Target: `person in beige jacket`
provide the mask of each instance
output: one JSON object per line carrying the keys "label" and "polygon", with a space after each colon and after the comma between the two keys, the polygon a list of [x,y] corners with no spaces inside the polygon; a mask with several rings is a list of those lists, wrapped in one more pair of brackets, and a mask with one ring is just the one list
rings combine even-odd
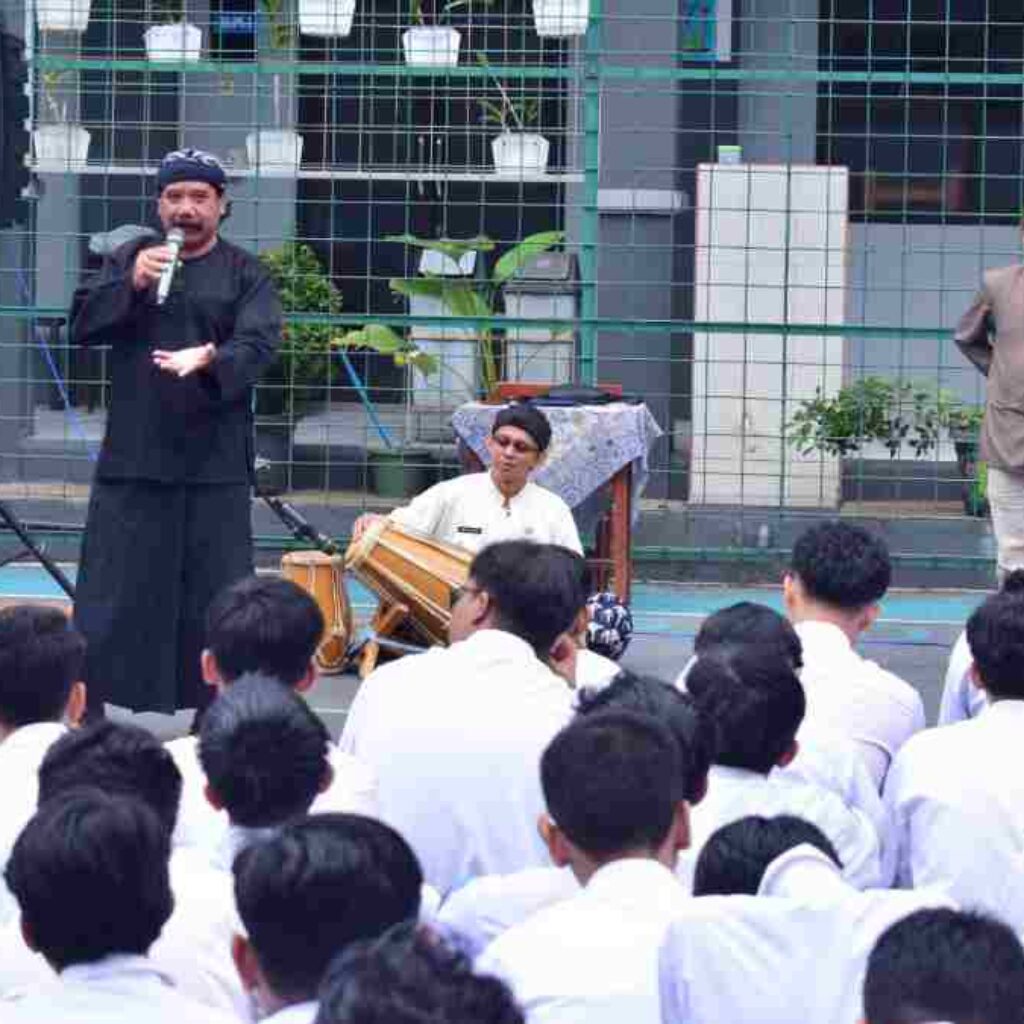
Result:
{"label": "person in beige jacket", "polygon": [[979,457],[988,463],[988,496],[997,547],[999,577],[1015,569],[1024,568],[1024,264],[986,270],[981,288],[970,307],[961,318],[955,332],[956,345],[987,378],[985,412],[981,429]]}

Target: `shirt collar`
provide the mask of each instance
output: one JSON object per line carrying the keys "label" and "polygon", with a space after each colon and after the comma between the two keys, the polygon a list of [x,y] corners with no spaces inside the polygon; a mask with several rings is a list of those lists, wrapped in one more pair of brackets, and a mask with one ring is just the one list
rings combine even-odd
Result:
{"label": "shirt collar", "polygon": [[[495,500],[504,505],[507,497],[502,493],[495,483],[490,471],[490,467],[487,468],[486,474],[490,490]],[[519,502],[525,497],[532,485],[532,481],[528,478],[522,489],[515,495],[507,499],[510,507]]]}
{"label": "shirt collar", "polygon": [[849,887],[843,880],[836,864],[821,851],[810,844],[805,843],[789,849],[771,862],[765,870],[758,891],[758,896],[786,897],[805,900],[810,897],[841,896],[849,892]]}
{"label": "shirt collar", "polygon": [[86,984],[115,977],[121,978],[130,976],[152,978],[169,987],[173,987],[173,981],[157,968],[148,957],[132,954],[112,954],[93,962],[69,965],[60,972],[61,981]]}
{"label": "shirt collar", "polygon": [[247,827],[230,824],[221,837],[212,856],[212,861],[217,868],[230,872],[236,857],[243,849],[252,844],[273,837],[279,830],[275,827]]}
{"label": "shirt collar", "polygon": [[451,646],[449,650],[459,652],[478,657],[482,656],[490,659],[499,658],[503,660],[525,659],[534,662],[539,662],[533,648],[519,636],[500,629],[487,628],[478,630],[465,639]]}
{"label": "shirt collar", "polygon": [[0,745],[0,752],[12,752],[20,750],[46,749],[67,731],[66,726],[61,722],[54,722],[49,721],[27,724],[19,727],[7,736]]}
{"label": "shirt collar", "polygon": [[808,620],[795,624],[794,628],[800,638],[803,645],[811,645],[819,647],[827,647],[836,652],[847,652],[852,650],[852,644],[841,628],[833,623],[817,620]]}
{"label": "shirt collar", "polygon": [[987,720],[1002,719],[1015,721],[1024,717],[1024,699],[1007,698],[995,700],[989,698],[988,702],[978,716]]}
{"label": "shirt collar", "polygon": [[600,867],[590,878],[583,892],[603,896],[624,894],[635,900],[639,891],[658,892],[670,891],[678,895],[683,891],[674,873],[660,862],[652,858],[641,858],[637,857],[614,860]]}
{"label": "shirt collar", "polygon": [[263,1020],[263,1024],[313,1024],[318,1011],[318,1001],[306,1001],[285,1007]]}

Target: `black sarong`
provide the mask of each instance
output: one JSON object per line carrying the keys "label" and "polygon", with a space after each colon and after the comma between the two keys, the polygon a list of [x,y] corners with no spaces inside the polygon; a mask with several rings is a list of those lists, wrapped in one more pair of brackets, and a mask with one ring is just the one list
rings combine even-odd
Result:
{"label": "black sarong", "polygon": [[114,482],[97,479],[93,484],[78,579],[75,623],[88,642],[86,678],[91,697],[132,709],[172,713],[178,708],[205,706],[206,696],[199,663],[204,640],[203,620],[210,600],[224,587],[252,572],[251,500],[248,484],[177,485],[132,481]]}

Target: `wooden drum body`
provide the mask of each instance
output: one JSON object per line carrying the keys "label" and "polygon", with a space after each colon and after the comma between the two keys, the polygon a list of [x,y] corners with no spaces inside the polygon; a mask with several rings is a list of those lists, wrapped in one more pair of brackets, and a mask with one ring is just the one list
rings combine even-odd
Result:
{"label": "wooden drum body", "polygon": [[385,519],[371,525],[360,538],[351,544],[345,556],[345,567],[381,598],[382,606],[403,607],[408,610],[408,624],[428,644],[447,645],[454,591],[465,584],[473,555],[465,550],[439,542],[427,536],[407,530]]}
{"label": "wooden drum body", "polygon": [[300,551],[286,553],[281,559],[281,574],[311,594],[318,604],[325,621],[325,631],[315,656],[319,668],[326,673],[340,673],[346,665],[348,648],[353,629],[351,609],[344,586],[344,561],[340,555],[328,555],[318,551]]}

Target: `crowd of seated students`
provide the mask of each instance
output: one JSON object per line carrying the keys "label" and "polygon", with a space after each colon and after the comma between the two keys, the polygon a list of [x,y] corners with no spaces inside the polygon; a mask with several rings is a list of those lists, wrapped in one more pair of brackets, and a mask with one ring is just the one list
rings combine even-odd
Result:
{"label": "crowd of seated students", "polygon": [[315,601],[293,583],[265,575],[241,580],[216,598],[209,610],[201,673],[216,693],[195,735],[167,742],[124,720],[85,720],[84,643],[60,611],[21,605],[0,613],[0,1022],[365,1024],[1024,1024],[1024,758],[1024,574],[1010,574],[971,616],[952,658],[940,725],[927,729],[918,692],[855,648],[877,617],[892,574],[885,543],[858,525],[824,521],[798,537],[781,595],[786,615],[747,601],[720,610],[700,624],[691,660],[667,681],[578,661],[589,584],[583,559],[565,548],[510,540],[480,550],[452,607],[451,645],[382,665],[361,683],[337,744],[308,701],[323,621]]}

